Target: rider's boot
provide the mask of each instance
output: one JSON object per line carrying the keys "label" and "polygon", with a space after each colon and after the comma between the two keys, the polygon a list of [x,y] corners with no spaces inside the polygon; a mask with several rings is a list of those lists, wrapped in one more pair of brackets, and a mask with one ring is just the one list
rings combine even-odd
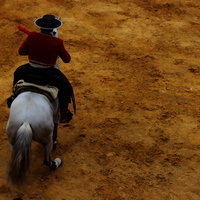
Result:
{"label": "rider's boot", "polygon": [[68,108],[68,103],[66,103],[60,106],[60,123],[67,123],[71,121],[73,115]]}

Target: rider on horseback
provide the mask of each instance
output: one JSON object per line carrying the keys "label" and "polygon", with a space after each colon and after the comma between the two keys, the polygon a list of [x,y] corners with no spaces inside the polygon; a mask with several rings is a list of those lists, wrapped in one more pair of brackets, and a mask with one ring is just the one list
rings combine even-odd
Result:
{"label": "rider on horseback", "polygon": [[33,32],[27,32],[28,36],[25,40],[20,47],[18,51],[20,55],[28,55],[29,63],[21,66],[14,72],[14,86],[21,78],[25,81],[41,85],[53,85],[59,89],[58,98],[59,96],[60,112],[60,123],[65,123],[69,122],[72,118],[73,114],[68,110],[68,103],[71,103],[71,99],[75,106],[75,102],[73,89],[67,78],[65,76],[56,66],[56,61],[59,56],[65,63],[70,63],[71,57],[65,48],[62,40],[54,36],[53,29],[60,27],[63,23],[52,15],[44,15],[43,17],[36,20],[34,24],[41,29],[41,33]]}

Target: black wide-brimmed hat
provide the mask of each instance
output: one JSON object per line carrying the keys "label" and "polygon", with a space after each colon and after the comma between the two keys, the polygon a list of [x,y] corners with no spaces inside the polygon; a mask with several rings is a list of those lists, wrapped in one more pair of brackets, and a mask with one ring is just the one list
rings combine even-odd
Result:
{"label": "black wide-brimmed hat", "polygon": [[37,18],[39,19],[35,20],[35,25],[43,29],[52,29],[60,27],[62,24],[62,22],[60,20],[56,19],[54,15],[46,14],[48,15],[45,15],[41,18]]}

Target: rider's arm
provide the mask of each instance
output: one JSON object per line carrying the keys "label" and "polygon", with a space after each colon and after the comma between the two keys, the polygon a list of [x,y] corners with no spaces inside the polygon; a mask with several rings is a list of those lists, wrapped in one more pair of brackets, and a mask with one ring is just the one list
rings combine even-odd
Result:
{"label": "rider's arm", "polygon": [[28,38],[26,38],[24,42],[22,44],[18,50],[19,55],[28,55]]}
{"label": "rider's arm", "polygon": [[62,42],[59,48],[58,54],[60,58],[61,58],[64,63],[69,63],[71,59],[71,57],[67,50],[66,50],[64,46],[63,41]]}

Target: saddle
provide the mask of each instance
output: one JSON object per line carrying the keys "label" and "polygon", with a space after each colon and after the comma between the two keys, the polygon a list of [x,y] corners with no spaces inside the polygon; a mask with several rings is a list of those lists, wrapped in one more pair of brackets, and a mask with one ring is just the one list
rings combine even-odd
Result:
{"label": "saddle", "polygon": [[51,102],[55,100],[56,99],[58,95],[58,91],[60,91],[55,86],[45,85],[45,86],[32,83],[26,82],[23,80],[19,80],[15,85],[13,91],[15,95],[16,96],[25,91],[30,91],[42,94],[46,96]]}
{"label": "saddle", "polygon": [[19,80],[15,85],[13,89],[13,91],[14,95],[13,95],[7,99],[7,102],[9,109],[11,105],[13,100],[21,93],[27,91],[29,91],[45,95],[49,100],[51,102],[52,102],[56,99],[58,95],[58,91],[60,91],[55,86],[45,85],[45,86],[32,83],[25,82],[24,80]]}

